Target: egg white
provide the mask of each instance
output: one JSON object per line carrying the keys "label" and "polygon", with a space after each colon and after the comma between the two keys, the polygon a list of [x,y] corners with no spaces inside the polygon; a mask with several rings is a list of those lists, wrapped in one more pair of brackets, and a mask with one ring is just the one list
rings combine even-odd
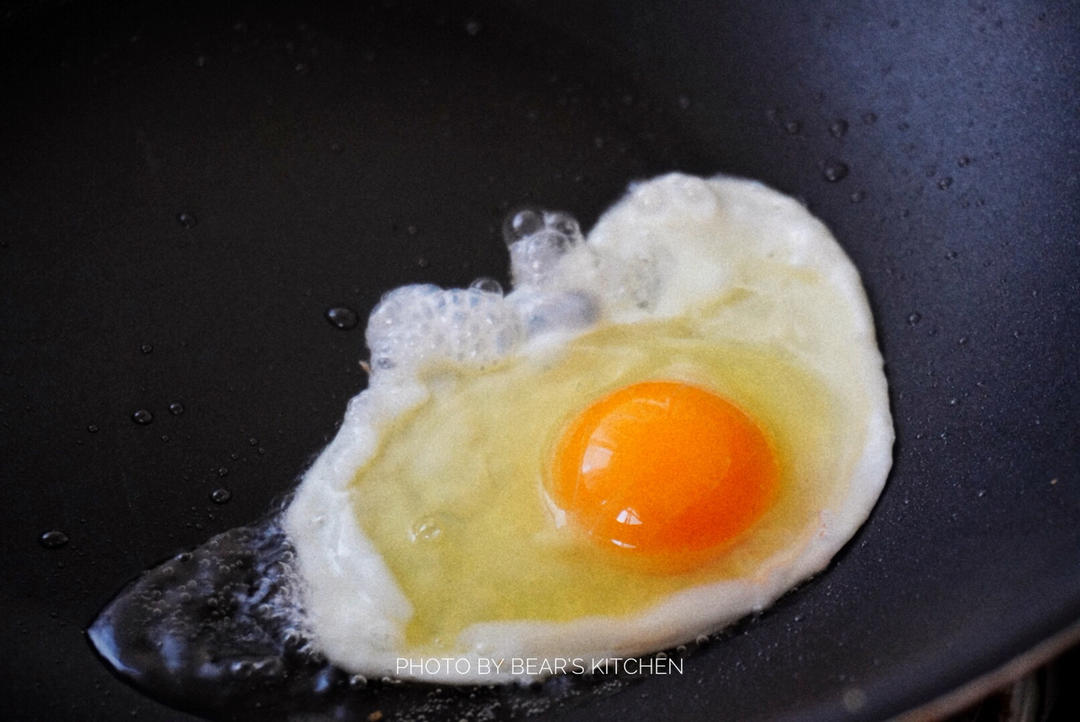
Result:
{"label": "egg white", "polygon": [[[373,314],[368,331],[375,369],[368,388],[350,401],[340,432],[306,473],[285,516],[285,527],[296,549],[308,630],[320,651],[342,668],[369,676],[396,675],[449,683],[492,682],[531,676],[504,666],[495,673],[485,660],[529,659],[538,663],[639,655],[685,642],[763,608],[800,581],[822,569],[865,520],[882,489],[890,467],[893,433],[881,356],[876,346],[872,316],[857,271],[825,226],[796,201],[753,181],[723,177],[708,179],[672,174],[638,184],[600,219],[584,243],[573,244],[536,274],[521,257],[514,260],[515,289],[507,295],[479,292],[447,293],[431,287],[408,287],[390,295]],[[693,314],[706,344],[741,343],[780,347],[856,413],[847,421],[852,461],[846,478],[835,481],[841,491],[823,498],[814,526],[761,563],[753,574],[677,591],[635,614],[614,616],[597,613],[571,621],[478,621],[462,630],[449,655],[455,662],[403,667],[401,658],[424,661],[405,641],[405,629],[415,609],[354,514],[352,483],[398,420],[426,404],[439,391],[426,371],[442,363],[465,367],[478,374],[522,358],[555,363],[568,343],[597,328],[681,318]]]}

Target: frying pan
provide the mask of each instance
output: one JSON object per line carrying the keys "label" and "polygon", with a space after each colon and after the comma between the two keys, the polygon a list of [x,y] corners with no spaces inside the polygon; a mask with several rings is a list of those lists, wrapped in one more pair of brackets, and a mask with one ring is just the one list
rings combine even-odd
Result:
{"label": "frying pan", "polygon": [[[1034,649],[1050,653],[1076,638],[1080,609],[1080,469],[1076,348],[1080,342],[1080,190],[1078,186],[1080,5],[1062,3],[992,2],[640,3],[613,1],[586,3],[477,2],[425,3],[4,3],[0,162],[0,291],[3,295],[0,436],[3,500],[2,703],[7,719],[187,719],[119,681],[93,654],[82,632],[109,598],[142,570],[218,532],[257,519],[284,495],[336,429],[347,399],[364,387],[362,330],[338,329],[323,317],[328,308],[344,305],[365,316],[383,291],[410,281],[462,286],[479,275],[505,279],[506,256],[497,231],[507,210],[525,203],[570,210],[588,227],[631,181],[671,170],[752,176],[801,199],[831,227],[862,273],[878,325],[898,436],[891,480],[869,521],[824,573],[688,658],[683,672],[562,695],[525,687],[486,693],[496,718],[537,711],[558,719],[877,719],[916,709]],[[349,714],[474,713],[467,690],[377,689],[358,694]],[[45,531],[63,531],[68,543],[49,549],[37,540]]]}

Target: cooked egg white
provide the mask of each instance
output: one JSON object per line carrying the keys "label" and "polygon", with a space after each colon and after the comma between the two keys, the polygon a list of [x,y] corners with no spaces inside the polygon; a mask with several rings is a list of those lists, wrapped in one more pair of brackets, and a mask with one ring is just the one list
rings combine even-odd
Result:
{"label": "cooked egg white", "polygon": [[[301,571],[307,628],[321,652],[344,669],[371,676],[396,675],[442,682],[491,682],[529,675],[484,660],[530,659],[534,669],[557,668],[556,660],[626,657],[678,645],[763,608],[796,583],[822,569],[867,517],[891,466],[892,424],[871,314],[856,270],[826,228],[799,203],[754,181],[673,174],[635,185],[582,239],[573,220],[561,214],[533,214],[510,249],[514,288],[508,295],[488,282],[463,290],[411,285],[387,294],[373,313],[366,331],[373,369],[369,387],[350,402],[342,428],[305,476],[284,518]],[[738,428],[757,434],[775,479],[762,481],[759,495],[726,504],[740,520],[721,535],[708,529],[716,485],[695,485],[688,470],[725,442],[714,421],[728,409]],[[693,388],[693,402],[677,420],[666,415],[672,396],[630,398],[635,409],[664,408],[644,424],[616,415],[617,433],[566,464],[567,433],[581,427],[587,441],[604,435],[581,424],[611,421],[604,403],[637,390]],[[652,468],[653,475],[582,507],[610,458],[630,460],[620,468]],[[682,442],[660,452],[649,445],[675,422],[691,454],[682,462]],[[759,482],[734,476],[729,486],[738,496]],[[738,469],[738,447],[715,463]]]}

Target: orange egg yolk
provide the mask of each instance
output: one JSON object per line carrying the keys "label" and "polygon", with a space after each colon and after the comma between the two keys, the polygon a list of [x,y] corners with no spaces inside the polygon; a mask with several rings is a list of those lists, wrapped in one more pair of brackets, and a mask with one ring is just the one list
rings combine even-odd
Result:
{"label": "orange egg yolk", "polygon": [[677,382],[651,381],[625,386],[589,406],[568,424],[557,444],[552,471],[544,481],[551,501],[596,543],[638,556],[671,559],[701,557],[701,553],[723,548],[752,526],[768,509],[777,493],[779,470],[770,440],[748,415],[728,401],[702,388]]}

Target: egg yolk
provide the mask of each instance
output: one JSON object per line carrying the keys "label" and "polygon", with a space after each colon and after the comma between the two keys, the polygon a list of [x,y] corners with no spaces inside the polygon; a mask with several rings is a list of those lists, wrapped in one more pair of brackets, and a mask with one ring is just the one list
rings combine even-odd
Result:
{"label": "egg yolk", "polygon": [[544,481],[550,500],[596,543],[636,556],[675,560],[701,557],[701,553],[722,548],[752,526],[771,505],[778,487],[778,464],[770,440],[748,415],[728,401],[702,388],[678,382],[652,381],[625,386],[589,406],[568,424],[557,443],[552,471]]}

